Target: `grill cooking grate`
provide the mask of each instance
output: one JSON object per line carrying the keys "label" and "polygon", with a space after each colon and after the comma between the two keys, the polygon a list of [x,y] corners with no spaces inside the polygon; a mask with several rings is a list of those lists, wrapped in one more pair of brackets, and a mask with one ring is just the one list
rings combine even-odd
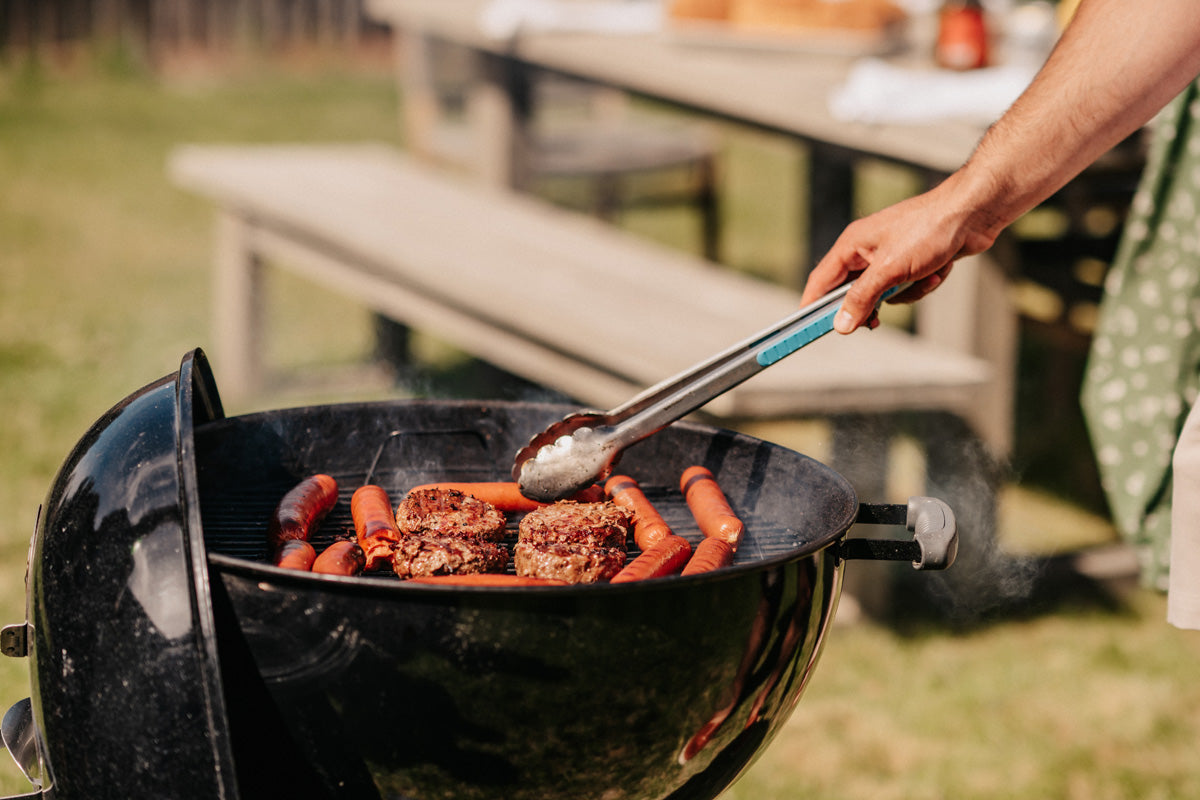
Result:
{"label": "grill cooking grate", "polygon": [[[218,498],[202,498],[202,517],[206,547],[212,552],[263,563],[270,561],[266,538],[268,524],[278,500],[292,487],[293,483],[278,483],[224,493]],[[758,520],[755,515],[742,513],[741,517],[746,527],[745,537],[735,559],[736,565],[786,553],[796,548],[801,540],[792,529]],[[339,484],[339,501],[310,539],[318,553],[336,539],[355,536],[350,511],[350,497],[357,488],[367,482],[366,474],[332,474]],[[644,492],[674,532],[696,545],[702,537],[680,492],[663,486],[642,485]],[[410,487],[426,481],[424,477],[406,481],[396,472],[386,476],[377,474],[373,479],[386,489],[394,505],[402,499]],[[511,549],[516,542],[520,514],[510,514],[504,543]],[[451,475],[444,478],[448,481],[467,481],[478,478]],[[629,557],[634,559],[640,552],[630,539]],[[389,575],[386,570],[374,575]],[[511,559],[507,571],[513,571]]]}
{"label": "grill cooking grate", "polygon": [[[415,402],[298,408],[227,419],[200,426],[196,432],[196,462],[203,537],[208,552],[260,563],[270,563],[265,534],[276,504],[300,479],[320,471],[336,478],[340,501],[310,538],[318,553],[337,538],[354,537],[349,501],[357,488],[370,483],[384,487],[395,506],[413,486],[437,482],[504,481],[514,451],[546,420],[546,411],[520,404],[479,407],[464,403]],[[677,485],[680,473],[691,463],[712,466],[733,508],[745,524],[745,535],[734,560],[735,566],[809,551],[844,532],[852,515],[853,493],[835,482],[840,478],[815,462],[781,448],[728,432],[677,426],[627,451],[618,470],[634,477],[673,531],[696,545],[703,539]],[[515,546],[520,514],[511,514],[505,545]],[[640,551],[629,541],[629,556],[634,559]]]}

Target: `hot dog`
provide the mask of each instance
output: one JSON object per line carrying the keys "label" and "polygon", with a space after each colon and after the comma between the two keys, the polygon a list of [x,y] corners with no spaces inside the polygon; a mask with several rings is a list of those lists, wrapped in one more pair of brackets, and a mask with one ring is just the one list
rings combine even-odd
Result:
{"label": "hot dog", "polygon": [[673,534],[660,540],[644,551],[611,579],[611,583],[621,583],[671,575],[680,571],[687,562],[691,553],[691,546],[688,540]]}
{"label": "hot dog", "polygon": [[309,542],[297,539],[292,539],[283,542],[276,551],[273,561],[275,566],[302,571],[310,571],[316,557],[316,551]]}
{"label": "hot dog", "polygon": [[351,514],[354,522],[358,543],[364,555],[364,571],[374,571],[391,559],[394,545],[400,543],[400,533],[395,521],[393,508],[385,490],[380,486],[369,484],[356,489],[351,501]]}
{"label": "hot dog", "polygon": [[[416,486],[410,489],[410,493],[420,490],[457,490],[490,504],[505,513],[527,512],[548,504],[525,497],[520,491],[517,482],[440,482]],[[573,495],[569,499],[578,502],[598,502],[604,499],[603,490],[594,484]]]}
{"label": "hot dog", "polygon": [[731,546],[722,539],[707,537],[698,544],[686,566],[682,570],[682,575],[689,575],[712,571],[731,564],[733,560],[734,552]]}
{"label": "hot dog", "polygon": [[735,551],[740,543],[744,530],[743,522],[736,516],[711,472],[703,466],[693,466],[686,469],[681,476],[681,489],[688,505],[702,533],[707,537],[719,538],[727,543]]}
{"label": "hot dog", "polygon": [[608,479],[603,488],[613,503],[626,509],[632,513],[634,521],[634,539],[639,549],[645,551],[657,542],[673,533],[662,517],[646,497],[635,479],[624,475],[615,475]]}
{"label": "hot dog", "polygon": [[284,495],[275,510],[268,528],[268,543],[274,552],[287,540],[307,540],[311,532],[336,504],[338,497],[338,486],[335,479],[325,474],[317,474],[305,479]]}
{"label": "hot dog", "polygon": [[337,540],[330,545],[318,555],[312,565],[312,573],[351,576],[356,575],[363,570],[365,561],[363,550],[354,540]]}

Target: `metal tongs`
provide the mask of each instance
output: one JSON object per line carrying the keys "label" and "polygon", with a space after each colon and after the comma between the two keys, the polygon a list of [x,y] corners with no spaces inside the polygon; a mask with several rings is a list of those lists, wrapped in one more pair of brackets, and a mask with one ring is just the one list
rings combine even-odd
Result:
{"label": "metal tongs", "polygon": [[[584,411],[570,414],[533,437],[515,456],[512,475],[524,496],[547,503],[564,498],[597,481],[607,479],[623,449],[655,433],[832,330],[833,319],[851,285],[847,283],[764,330],[694,366],[638,394],[624,404],[608,412]],[[884,300],[905,287],[899,286],[886,292]]]}

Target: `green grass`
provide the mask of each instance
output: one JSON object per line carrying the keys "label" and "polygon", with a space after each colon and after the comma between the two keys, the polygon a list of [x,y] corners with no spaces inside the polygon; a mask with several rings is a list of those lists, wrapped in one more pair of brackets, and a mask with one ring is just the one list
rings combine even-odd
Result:
{"label": "green grass", "polygon": [[[24,620],[23,565],[38,506],[69,449],[104,411],[136,388],[176,369],[182,354],[209,341],[212,209],[168,184],[164,168],[170,147],[188,141],[397,140],[396,95],[387,69],[305,69],[285,74],[268,70],[239,71],[234,79],[216,76],[162,82],[136,72],[119,76],[83,69],[64,75],[12,64],[0,71],[0,623]],[[278,288],[302,317],[279,315],[270,321],[285,364],[296,367],[360,358],[370,345],[368,319],[359,309],[295,282],[280,280]],[[0,707],[29,694],[25,661],[0,658]],[[8,757],[2,757],[0,795],[16,791],[22,784]]]}
{"label": "green grass", "polygon": [[[170,187],[164,172],[165,155],[177,143],[371,139],[397,142],[397,101],[388,67],[325,63],[251,68],[159,79],[135,69],[54,71],[0,64],[0,624],[24,619],[23,568],[37,508],[68,451],[100,413],[138,387],[176,369],[183,352],[209,341],[212,210],[206,203]],[[1135,591],[1113,608],[1080,594],[1042,611],[955,633],[929,624],[841,626],[832,630],[822,662],[792,720],[729,796],[734,800],[785,798],[1168,798],[1200,796],[1194,749],[1200,738],[1200,638],[1166,627],[1162,597]],[[728,257],[740,268],[777,279],[786,276],[804,254],[795,230],[804,159],[776,139],[731,132],[728,139]],[[298,281],[273,274],[270,361],[302,374],[364,361],[371,347],[369,318],[359,308]],[[1099,523],[1089,515],[1037,513],[1038,533],[1066,542]],[[29,692],[25,661],[0,658],[0,711]],[[669,215],[633,218],[631,228],[684,243],[692,231],[687,219]],[[24,788],[15,769],[0,756],[0,795]],[[326,393],[342,400],[380,390],[378,385],[346,384]],[[260,407],[308,401],[308,396],[278,393],[254,399]],[[769,436],[786,442],[798,432],[775,430]]]}
{"label": "green grass", "polygon": [[1180,798],[1200,796],[1200,773],[1195,768],[1200,684],[1193,679],[1200,638],[1168,628],[1162,621],[1164,605],[1160,597],[1139,595],[1122,614],[1079,608],[1037,618],[1002,623],[966,635],[948,635],[934,629],[903,637],[870,625],[834,630],[811,686],[784,731],[745,778],[728,795],[730,800],[795,797],[896,799],[921,798],[1065,798],[1087,800],[1130,798]]}

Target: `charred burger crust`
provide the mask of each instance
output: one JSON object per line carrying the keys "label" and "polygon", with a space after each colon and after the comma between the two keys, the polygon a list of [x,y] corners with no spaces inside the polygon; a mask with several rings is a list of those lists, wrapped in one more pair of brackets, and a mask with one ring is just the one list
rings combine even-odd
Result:
{"label": "charred burger crust", "polygon": [[632,528],[632,518],[627,510],[610,502],[580,503],[566,501],[548,505],[528,512],[519,523],[519,541],[536,545],[558,543],[580,544],[593,547],[624,549]]}
{"label": "charred burger crust", "polygon": [[505,538],[507,520],[501,511],[491,504],[455,489],[419,489],[413,491],[397,506],[395,514],[397,526],[402,533],[420,536],[454,536],[497,542]]}
{"label": "charred burger crust", "polygon": [[579,543],[535,543],[519,541],[513,551],[515,573],[520,576],[557,579],[573,583],[590,583],[608,581],[621,570],[627,559],[625,549],[618,548],[595,547]]}
{"label": "charred burger crust", "polygon": [[402,534],[401,541],[394,546],[392,559],[393,569],[400,579],[438,575],[501,572],[506,570],[509,557],[508,549],[502,544],[484,540],[445,535],[424,535]]}
{"label": "charred burger crust", "polygon": [[519,576],[556,579],[574,583],[590,583],[608,581],[621,570],[627,560],[626,543],[632,528],[632,517],[627,510],[610,502],[586,503],[564,501],[529,511],[518,525],[518,540],[513,552],[515,571]]}

